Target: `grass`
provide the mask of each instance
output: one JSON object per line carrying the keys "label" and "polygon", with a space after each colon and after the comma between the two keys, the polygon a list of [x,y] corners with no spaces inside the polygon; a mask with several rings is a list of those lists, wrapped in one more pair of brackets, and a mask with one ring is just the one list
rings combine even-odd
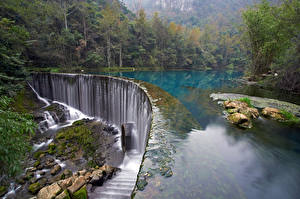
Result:
{"label": "grass", "polygon": [[248,106],[252,108],[255,107],[251,104],[251,100],[247,97],[243,98],[240,98],[239,101],[247,103]]}
{"label": "grass", "polygon": [[295,124],[300,123],[300,118],[297,117],[293,114],[285,110],[281,110],[280,112],[284,117],[287,121],[285,122],[293,123]]}

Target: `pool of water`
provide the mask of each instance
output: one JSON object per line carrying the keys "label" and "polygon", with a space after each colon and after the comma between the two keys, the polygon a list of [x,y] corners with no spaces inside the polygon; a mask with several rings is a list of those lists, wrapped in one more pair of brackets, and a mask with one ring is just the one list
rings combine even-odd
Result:
{"label": "pool of water", "polygon": [[[217,199],[221,198],[278,199],[295,199],[300,197],[300,129],[283,125],[260,117],[254,123],[255,128],[248,130],[239,129],[225,121],[221,107],[209,99],[209,93],[219,91],[239,91],[246,94],[248,90],[238,86],[234,80],[238,78],[243,74],[234,72],[198,71],[165,71],[163,72],[131,72],[115,73],[110,75],[127,77],[145,81],[158,86],[179,100],[191,114],[187,114],[189,118],[175,116],[181,114],[178,109],[167,110],[161,118],[162,122],[174,119],[173,123],[156,135],[156,142],[152,136],[149,141],[149,145],[145,157],[145,161],[140,176],[145,175],[148,185],[142,190],[137,191],[135,198],[187,198],[191,199],[198,198]],[[163,166],[155,162],[156,159],[165,159],[171,172],[170,176],[162,172]],[[202,126],[195,125],[189,120],[195,120]],[[162,145],[161,149],[157,146],[157,141]],[[165,111],[162,107],[159,111]]]}

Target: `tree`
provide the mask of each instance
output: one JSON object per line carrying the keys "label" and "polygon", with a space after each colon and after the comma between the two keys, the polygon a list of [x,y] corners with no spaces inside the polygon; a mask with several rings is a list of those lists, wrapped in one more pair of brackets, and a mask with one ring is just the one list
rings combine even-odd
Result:
{"label": "tree", "polygon": [[263,1],[259,4],[249,8],[243,12],[243,19],[246,26],[246,32],[248,36],[250,44],[251,51],[252,67],[252,75],[256,76],[270,70],[270,67],[274,60],[290,46],[291,38],[293,35],[288,24],[284,19],[286,14],[286,10],[284,8],[284,4],[281,6],[272,5],[266,0],[261,0]]}

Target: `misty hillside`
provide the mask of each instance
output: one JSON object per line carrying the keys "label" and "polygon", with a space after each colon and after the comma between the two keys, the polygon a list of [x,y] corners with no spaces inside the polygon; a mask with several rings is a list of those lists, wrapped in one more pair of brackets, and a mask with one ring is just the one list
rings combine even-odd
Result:
{"label": "misty hillside", "polygon": [[218,18],[223,17],[230,19],[230,21],[235,21],[240,19],[240,13],[241,9],[253,4],[256,0],[124,0],[124,3],[134,12],[142,8],[146,10],[147,14],[151,15],[155,12],[159,12],[161,16],[165,16],[170,20],[180,24],[188,25],[193,26],[202,26],[208,23],[212,22]]}

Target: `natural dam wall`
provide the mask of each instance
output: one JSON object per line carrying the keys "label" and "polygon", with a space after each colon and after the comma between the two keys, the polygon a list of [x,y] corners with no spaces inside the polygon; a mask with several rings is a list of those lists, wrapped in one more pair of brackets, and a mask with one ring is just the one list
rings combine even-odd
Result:
{"label": "natural dam wall", "polygon": [[146,145],[148,134],[150,130],[152,115],[152,109],[151,104],[147,95],[137,84],[128,80],[104,76],[94,75],[70,74],[33,73],[32,76],[32,85],[37,92],[43,97],[53,100],[65,103],[68,105],[80,110],[86,115],[100,118],[110,124],[115,124],[120,130],[123,123],[134,123],[135,129],[136,142],[135,145],[139,153],[143,153]]}

